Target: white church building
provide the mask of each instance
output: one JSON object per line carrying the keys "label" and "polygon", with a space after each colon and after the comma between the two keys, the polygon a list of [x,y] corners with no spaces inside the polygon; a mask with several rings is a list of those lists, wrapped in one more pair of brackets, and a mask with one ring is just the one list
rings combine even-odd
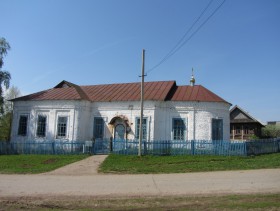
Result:
{"label": "white church building", "polygon": [[[120,139],[139,139],[140,112],[140,83],[130,83],[97,85],[81,86],[66,81],[62,81],[53,88],[17,98],[12,100],[14,105],[11,138],[12,141],[31,141],[57,140],[80,141],[109,138]],[[190,85],[178,86],[175,81],[165,81],[145,82],[144,101],[143,139],[148,141],[159,140],[230,140],[230,115],[229,111],[231,104],[204,87],[193,83],[196,81],[192,77]]]}

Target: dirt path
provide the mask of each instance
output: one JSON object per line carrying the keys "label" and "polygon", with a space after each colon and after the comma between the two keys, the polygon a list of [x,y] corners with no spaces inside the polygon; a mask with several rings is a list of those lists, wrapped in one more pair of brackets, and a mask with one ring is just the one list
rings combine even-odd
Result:
{"label": "dirt path", "polygon": [[41,175],[59,175],[78,176],[87,176],[94,175],[98,174],[98,168],[101,163],[105,160],[108,155],[93,155],[95,156],[91,156],[85,159],[68,165],[55,170],[50,172],[44,173]]}
{"label": "dirt path", "polygon": [[117,196],[159,196],[172,195],[225,194],[252,193],[280,193],[280,169],[264,169],[260,170],[236,171],[193,173],[176,174],[140,175],[110,175],[94,174],[86,176],[56,175],[47,174],[31,175],[0,175],[0,197],[34,197],[43,196],[47,197],[62,196],[90,196],[101,197],[108,196],[112,197]]}

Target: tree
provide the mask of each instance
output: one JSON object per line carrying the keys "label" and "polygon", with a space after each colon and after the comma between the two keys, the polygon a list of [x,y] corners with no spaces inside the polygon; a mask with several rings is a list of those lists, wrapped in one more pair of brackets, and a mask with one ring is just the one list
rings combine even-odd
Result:
{"label": "tree", "polygon": [[6,92],[4,99],[4,104],[3,109],[4,107],[4,113],[8,113],[12,111],[13,109],[13,103],[9,100],[12,100],[13,99],[21,96],[21,93],[18,87],[14,86],[11,86]]}
{"label": "tree", "polygon": [[8,51],[9,49],[10,51],[10,46],[8,42],[4,39],[6,38],[0,38],[0,114],[3,114],[4,112],[3,105],[4,101],[3,94],[3,86],[7,88],[9,88],[11,76],[9,72],[7,71],[2,70],[2,67],[4,63],[3,60],[4,56],[6,56]]}
{"label": "tree", "polygon": [[4,39],[6,38],[0,38],[0,69],[1,69],[4,63],[3,61],[3,57],[7,55],[8,50],[10,50],[10,46],[9,43]]}
{"label": "tree", "polygon": [[4,107],[4,112],[0,117],[0,141],[6,141],[10,140],[10,135],[12,122],[13,110],[13,106],[11,101],[8,100],[10,100],[21,96],[20,90],[17,87],[13,86],[7,90],[4,99],[4,104],[3,109]]}
{"label": "tree", "polygon": [[280,137],[280,125],[266,125],[262,130],[262,135],[267,138],[275,138]]}
{"label": "tree", "polygon": [[9,112],[5,114],[0,117],[0,141],[8,141],[10,140],[11,124],[12,116],[12,112]]}

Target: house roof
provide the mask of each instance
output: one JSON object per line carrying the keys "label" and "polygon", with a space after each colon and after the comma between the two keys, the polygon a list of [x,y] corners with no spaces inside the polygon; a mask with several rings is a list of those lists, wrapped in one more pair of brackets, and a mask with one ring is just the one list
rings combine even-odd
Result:
{"label": "house roof", "polygon": [[261,126],[265,126],[262,123],[250,115],[249,113],[245,111],[237,105],[235,105],[230,111],[230,122],[233,123],[257,123],[261,125]]}
{"label": "house roof", "polygon": [[212,102],[226,102],[226,101],[206,88],[200,85],[195,85],[193,86],[180,86],[176,87],[176,90],[172,96],[170,100],[175,101],[193,101]]}
{"label": "house roof", "polygon": [[[80,86],[88,95],[91,101],[99,102],[106,101],[139,101],[141,92],[140,90],[141,86],[141,83],[125,83],[121,84],[114,84],[102,85],[84,86]],[[144,100],[149,100],[162,101],[166,100],[166,98],[172,87],[176,85],[174,81],[161,81],[157,82],[145,82],[144,86],[145,88]]]}
{"label": "house roof", "polygon": [[[13,99],[13,101],[47,100],[85,100],[95,102],[127,101],[140,101],[140,83],[130,83],[114,84],[98,85],[80,86],[66,81],[62,81],[57,85],[53,88],[32,94]],[[175,81],[157,81],[153,82],[145,82],[145,87],[144,100],[163,101],[191,101],[214,102],[222,102],[230,104],[226,101],[220,97],[204,87],[200,85],[190,86],[177,86]]]}

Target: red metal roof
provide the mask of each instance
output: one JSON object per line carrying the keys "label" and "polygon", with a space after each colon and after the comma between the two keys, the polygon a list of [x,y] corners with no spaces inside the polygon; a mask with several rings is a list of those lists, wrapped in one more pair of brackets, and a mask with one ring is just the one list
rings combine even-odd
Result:
{"label": "red metal roof", "polygon": [[211,102],[224,102],[228,103],[223,99],[206,88],[200,85],[196,85],[194,86],[177,86],[175,93],[171,96],[170,100],[173,101],[192,101]]}
{"label": "red metal roof", "polygon": [[[101,85],[79,86],[75,84],[65,81],[63,81],[51,89],[25,96],[14,99],[13,101],[45,100],[85,100],[95,102],[127,101],[140,101],[140,83],[133,83],[113,84]],[[159,81],[155,82],[145,82],[145,89],[144,100],[165,101],[192,101],[215,102],[222,102],[229,103],[224,100],[215,94],[204,87],[200,85],[190,86],[177,86],[175,81]]]}
{"label": "red metal roof", "polygon": [[56,88],[43,91],[28,95],[24,96],[14,99],[14,101],[20,101],[39,100],[82,100],[81,96],[79,94],[74,87],[68,87],[66,88]]}
{"label": "red metal roof", "polygon": [[[122,101],[140,101],[140,91],[141,83],[126,83],[124,84],[117,84],[101,85],[85,86],[81,86],[82,90],[87,94],[90,100],[95,102]],[[164,101],[168,94],[171,88],[175,85],[175,81],[162,81],[158,82],[145,82],[145,89],[144,100],[155,100]]]}

